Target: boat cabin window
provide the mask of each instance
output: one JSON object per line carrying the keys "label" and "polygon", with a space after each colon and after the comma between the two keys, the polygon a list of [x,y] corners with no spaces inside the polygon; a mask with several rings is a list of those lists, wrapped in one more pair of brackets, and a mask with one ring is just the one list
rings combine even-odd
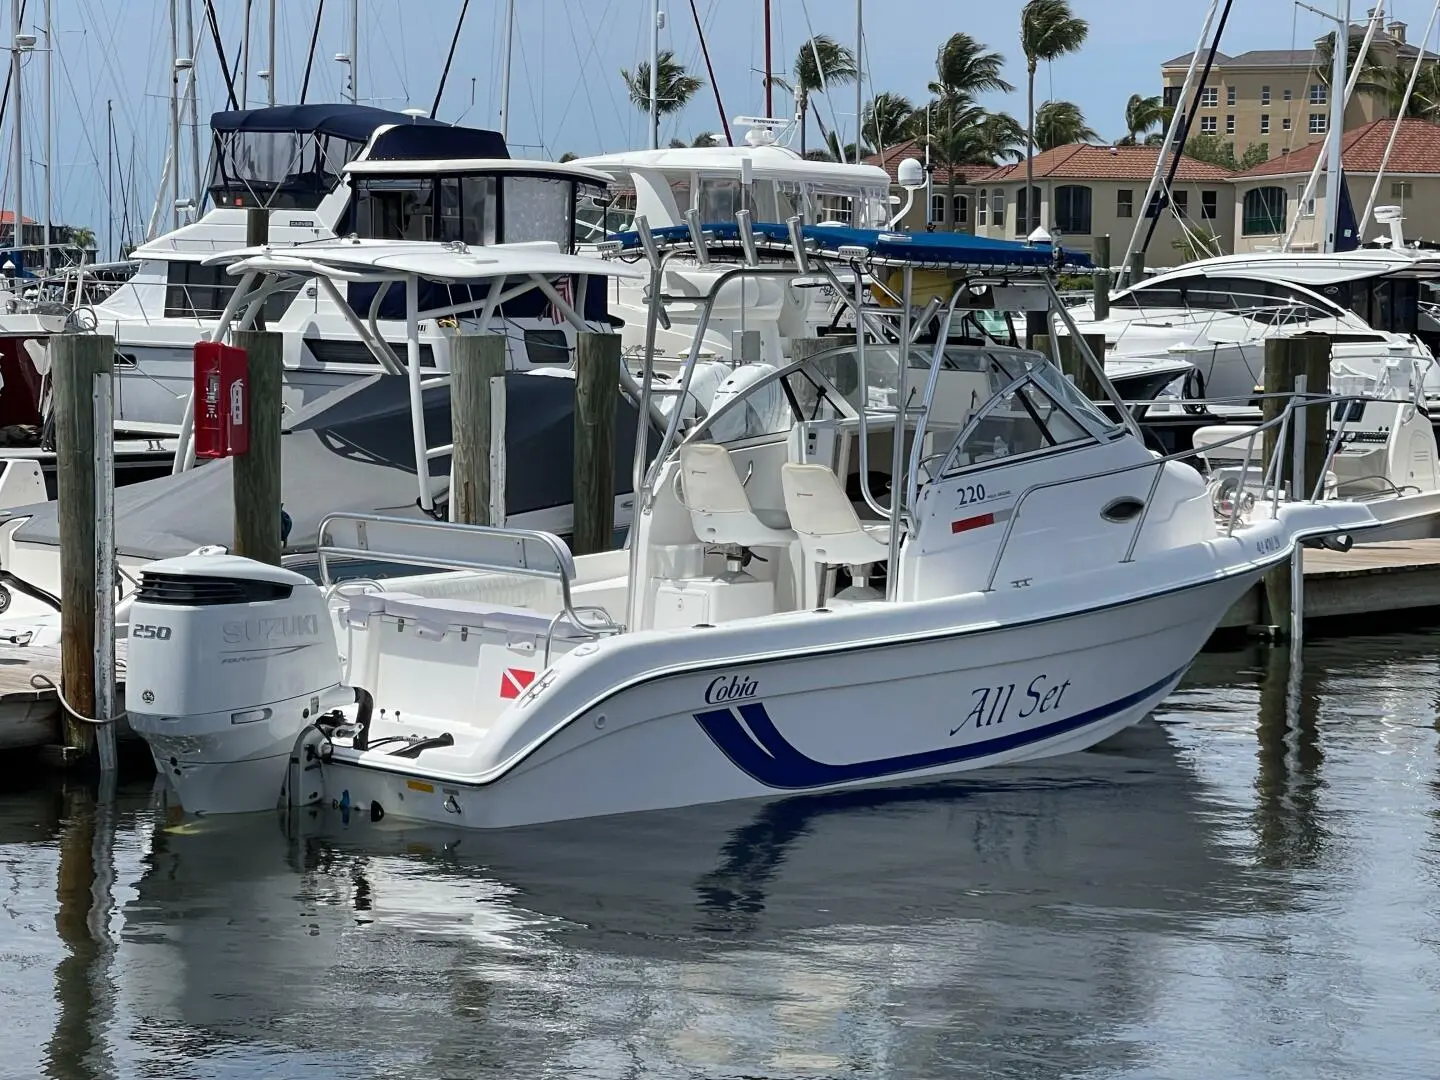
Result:
{"label": "boat cabin window", "polygon": [[[216,319],[222,314],[239,280],[219,266],[207,266],[194,262],[170,261],[168,265],[165,310],[165,318]],[[300,290],[302,283],[299,279],[267,297],[263,304],[266,320],[273,322],[282,316]]]}
{"label": "boat cabin window", "polygon": [[1337,282],[1318,289],[1326,298],[1358,315],[1376,330],[1404,334],[1416,333],[1419,329],[1420,282],[1413,278],[1379,277],[1364,280]]}
{"label": "boat cabin window", "polygon": [[475,245],[494,243],[496,236],[495,177],[400,177],[376,176],[358,178],[355,192],[355,226],[357,235],[363,238],[420,241],[460,241]]}
{"label": "boat cabin window", "polygon": [[505,243],[548,241],[556,243],[562,251],[570,250],[573,233],[572,214],[573,182],[566,179],[529,176],[505,176],[504,181],[502,236]]}
{"label": "boat cabin window", "polygon": [[215,205],[233,207],[266,206],[279,209],[314,209],[339,185],[343,166],[356,158],[366,144],[312,132],[263,132],[229,131],[216,133],[208,191]]}
{"label": "boat cabin window", "polygon": [[1247,278],[1211,276],[1197,274],[1159,282],[1143,284],[1112,300],[1111,307],[1144,311],[1171,308],[1231,312],[1269,323],[1308,318],[1332,318],[1343,313],[1339,305],[1332,306],[1284,282]]}
{"label": "boat cabin window", "polygon": [[[822,421],[855,416],[855,411],[847,399],[852,395],[825,377],[822,371],[827,363],[815,363],[816,357],[804,364],[761,375],[735,393],[717,404],[710,415],[689,437],[688,441],[702,441],[726,444],[787,434],[797,421]],[[854,384],[853,352],[848,365],[842,360],[846,353],[826,354],[823,360],[834,361],[839,356],[838,367],[842,375],[847,369]],[[838,365],[833,362],[827,365],[834,371]]]}
{"label": "boat cabin window", "polygon": [[[575,209],[575,238],[577,244],[596,243],[603,240],[607,235],[632,230],[637,206],[637,193],[635,187],[629,184],[616,188],[582,188]],[[602,204],[608,199],[608,207]]]}
{"label": "boat cabin window", "polygon": [[557,244],[561,251],[572,252],[577,224],[574,212],[577,184],[569,178],[519,175],[416,176],[404,177],[360,174],[354,181],[353,217],[355,234],[366,239],[460,242],[473,246],[507,243],[547,241]]}
{"label": "boat cabin window", "polygon": [[735,221],[735,214],[744,207],[744,193],[739,179],[726,177],[701,177],[699,189],[699,212],[702,223],[729,223]]}

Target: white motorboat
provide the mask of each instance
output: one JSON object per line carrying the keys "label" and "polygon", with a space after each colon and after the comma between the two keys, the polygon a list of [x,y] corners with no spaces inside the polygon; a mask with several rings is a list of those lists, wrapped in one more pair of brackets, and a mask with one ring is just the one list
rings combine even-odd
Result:
{"label": "white motorboat", "polygon": [[[933,347],[912,346],[912,306],[900,306],[898,343],[826,351],[755,376],[683,436],[678,409],[642,485],[628,551],[573,557],[553,535],[339,514],[320,527],[321,583],[231,555],[194,555],[147,565],[131,616],[127,693],[131,721],[190,811],[221,813],[330,800],[369,815],[484,828],[914,780],[1083,749],[1136,721],[1168,695],[1233,602],[1304,539],[1378,525],[1367,504],[1260,502],[1218,524],[1213,494],[1192,467],[1147,451],[1132,420],[1111,422],[1039,353],[948,343],[950,317],[958,308],[1038,308],[1068,322],[1045,272],[1024,267],[1051,262],[1050,252],[1014,244],[1014,267],[959,272]],[[860,273],[899,267],[908,301],[915,261],[932,265],[942,248],[911,236],[896,259],[894,239],[871,233],[867,259],[853,229],[837,251],[824,228],[797,229],[796,274],[834,255]],[[328,588],[333,559],[409,562],[440,571]]]}

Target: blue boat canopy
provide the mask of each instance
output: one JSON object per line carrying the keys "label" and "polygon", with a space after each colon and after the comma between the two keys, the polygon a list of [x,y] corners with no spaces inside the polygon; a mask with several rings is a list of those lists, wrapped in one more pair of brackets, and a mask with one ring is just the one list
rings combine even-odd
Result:
{"label": "blue boat canopy", "polygon": [[[864,247],[872,259],[938,268],[1043,268],[1057,265],[1054,245],[990,239],[962,233],[903,232],[814,225],[801,228],[802,238],[821,253],[838,254],[841,247]],[[781,245],[788,250],[790,241],[788,225],[758,222],[750,227],[758,245]],[[739,247],[739,227],[731,222],[703,226],[708,244]],[[660,244],[688,243],[691,237],[686,226],[669,226],[651,231]],[[1093,266],[1088,254],[1061,248],[1059,265],[1079,269]],[[610,236],[628,249],[639,249],[639,232],[630,231]]]}
{"label": "blue boat canopy", "polygon": [[378,128],[393,125],[373,150],[372,159],[393,159],[407,157],[508,158],[508,149],[498,131],[460,127],[429,119],[367,106],[339,103],[318,103],[212,113],[211,128],[218,135],[232,133],[294,133],[323,135],[364,144]]}

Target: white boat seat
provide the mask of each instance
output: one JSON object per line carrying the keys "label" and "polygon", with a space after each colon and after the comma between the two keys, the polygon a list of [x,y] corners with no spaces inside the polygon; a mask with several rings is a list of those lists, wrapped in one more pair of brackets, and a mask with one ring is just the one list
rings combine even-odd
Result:
{"label": "white boat seat", "polygon": [[745,548],[761,546],[787,546],[795,540],[794,532],[769,527],[759,520],[754,511],[728,452],[723,446],[711,443],[688,443],[681,446],[679,453],[684,505],[689,512],[695,534],[701,541],[719,545],[733,545]]}
{"label": "white boat seat", "polygon": [[860,567],[888,559],[890,525],[885,522],[866,524],[861,521],[834,472],[825,465],[786,463],[782,465],[782,489],[792,527],[806,556],[823,565]]}

